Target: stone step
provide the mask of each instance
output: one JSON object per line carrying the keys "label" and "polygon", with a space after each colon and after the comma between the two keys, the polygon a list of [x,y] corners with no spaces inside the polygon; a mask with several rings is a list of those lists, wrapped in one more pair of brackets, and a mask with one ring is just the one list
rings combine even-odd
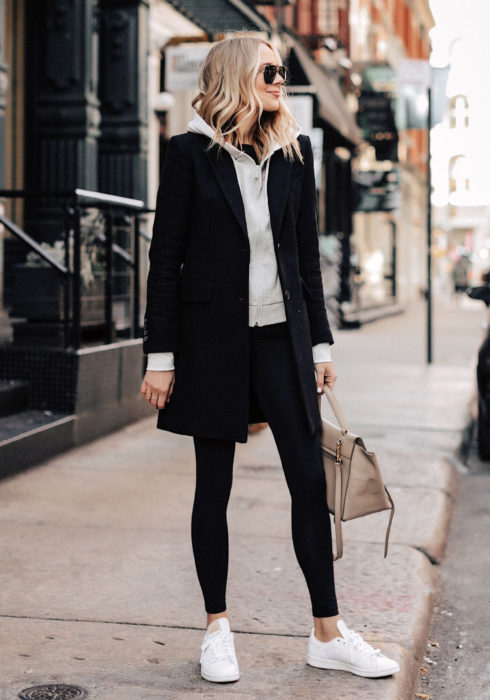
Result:
{"label": "stone step", "polygon": [[29,383],[23,380],[8,379],[4,380],[0,380],[0,417],[16,413],[27,409],[29,401]]}
{"label": "stone step", "polygon": [[363,325],[385,317],[401,314],[406,310],[402,305],[396,303],[388,304],[377,305],[361,309],[345,310],[342,317],[342,327],[347,328],[358,328]]}
{"label": "stone step", "polygon": [[47,411],[30,409],[22,411],[0,418],[0,479],[20,472],[48,458],[73,447],[74,441],[74,430],[75,416]]}

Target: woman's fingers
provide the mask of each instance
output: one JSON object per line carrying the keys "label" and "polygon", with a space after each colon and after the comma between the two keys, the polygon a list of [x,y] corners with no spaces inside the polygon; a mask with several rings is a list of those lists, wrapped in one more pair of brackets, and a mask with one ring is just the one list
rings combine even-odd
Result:
{"label": "woman's fingers", "polygon": [[147,371],[143,380],[140,391],[143,398],[155,409],[163,409],[170,398],[171,393],[170,389],[173,389],[174,381],[174,370],[170,371]]}
{"label": "woman's fingers", "polygon": [[336,378],[328,377],[326,377],[325,382],[325,383],[329,388],[333,390],[335,384]]}
{"label": "woman's fingers", "polygon": [[318,363],[315,367],[316,371],[316,375],[317,393],[323,393],[324,379],[324,368],[319,364]]}
{"label": "woman's fingers", "polygon": [[160,399],[161,394],[154,391],[151,395],[149,402],[154,408],[158,408],[158,403]]}
{"label": "woman's fingers", "polygon": [[326,362],[324,363],[315,363],[315,369],[317,377],[316,381],[318,393],[323,393],[324,385],[326,385],[331,389],[333,389],[337,378],[337,374],[336,373],[332,362]]}
{"label": "woman's fingers", "polygon": [[337,375],[334,369],[332,361],[328,363],[326,363],[326,367],[325,371],[324,380],[325,384],[331,389],[333,390],[335,383],[337,379]]}

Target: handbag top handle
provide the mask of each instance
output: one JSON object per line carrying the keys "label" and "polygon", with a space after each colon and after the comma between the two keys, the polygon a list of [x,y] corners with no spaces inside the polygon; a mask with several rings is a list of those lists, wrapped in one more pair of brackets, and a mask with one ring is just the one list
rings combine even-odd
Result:
{"label": "handbag top handle", "polygon": [[[342,434],[345,435],[349,432],[349,429],[345,417],[339,404],[332,390],[326,385],[324,387],[324,393],[330,405],[335,416],[342,431]],[[320,409],[321,407],[321,393],[318,398]]]}

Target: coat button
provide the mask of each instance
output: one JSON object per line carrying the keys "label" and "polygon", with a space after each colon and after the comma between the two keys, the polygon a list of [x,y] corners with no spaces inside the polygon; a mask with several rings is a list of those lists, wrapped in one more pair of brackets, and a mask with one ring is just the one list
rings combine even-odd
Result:
{"label": "coat button", "polygon": [[291,294],[290,294],[289,290],[286,289],[284,293],[285,298],[288,300],[291,298]]}
{"label": "coat button", "polygon": [[278,242],[276,247],[279,248],[280,248],[280,243]]}
{"label": "coat button", "polygon": [[238,301],[242,302],[245,301],[244,297],[240,297],[239,296]]}

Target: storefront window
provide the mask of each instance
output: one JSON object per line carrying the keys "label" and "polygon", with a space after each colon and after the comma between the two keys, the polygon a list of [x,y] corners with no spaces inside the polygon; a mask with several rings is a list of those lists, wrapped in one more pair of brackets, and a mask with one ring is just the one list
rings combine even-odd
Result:
{"label": "storefront window", "polygon": [[354,235],[352,239],[353,264],[355,294],[359,308],[365,308],[375,305],[393,301],[394,277],[394,223],[383,214],[372,213],[372,214],[359,213],[355,215]]}

